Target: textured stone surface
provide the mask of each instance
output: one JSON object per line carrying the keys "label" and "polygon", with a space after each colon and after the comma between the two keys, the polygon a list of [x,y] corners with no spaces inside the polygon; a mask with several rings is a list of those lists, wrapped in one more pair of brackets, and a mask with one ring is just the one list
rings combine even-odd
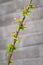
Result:
{"label": "textured stone surface", "polygon": [[40,0],[40,6],[43,6],[43,0]]}
{"label": "textured stone surface", "polygon": [[[25,21],[27,22],[26,25],[27,28],[22,32],[21,30],[19,34],[24,35],[22,37],[22,41],[19,45],[19,43],[15,44],[19,47],[16,51],[15,50],[13,54],[14,64],[11,65],[43,65],[43,0],[33,0],[33,3],[38,5],[40,7],[32,10],[32,14],[28,17],[27,17]],[[0,65],[6,65],[6,60],[5,56],[6,52],[6,44],[10,43],[14,40],[13,39],[10,34],[12,33],[10,32],[14,32],[16,30],[16,26],[19,24],[15,22],[17,21],[14,21],[14,19],[17,15],[17,18],[19,13],[19,15],[22,19],[22,16],[20,12],[20,10],[24,8],[24,6],[28,6],[26,5],[28,4],[30,0],[0,0]]]}
{"label": "textured stone surface", "polygon": [[43,65],[43,57],[40,57],[39,61],[39,65]]}
{"label": "textured stone surface", "polygon": [[40,57],[43,57],[43,45],[40,45],[39,48],[40,53]]}
{"label": "textured stone surface", "polygon": [[[3,26],[3,25],[9,25],[11,21],[12,22],[15,15],[14,15],[16,11],[19,11],[20,12],[20,9],[22,9],[23,7],[26,6],[30,0],[18,0],[18,1],[14,0],[11,1],[11,0],[8,2],[0,4],[0,20],[1,22],[0,22],[0,26]],[[30,16],[30,17],[32,20],[41,18],[40,19],[43,18],[43,14],[41,14],[43,12],[43,8],[41,8],[40,7],[38,9],[36,9],[33,12],[32,16]],[[42,1],[40,2],[40,0],[37,1],[37,0],[35,0],[33,1],[36,4],[40,6],[41,3],[42,3]],[[1,0],[4,1],[4,0]],[[13,13],[11,14],[11,13]],[[33,15],[35,15],[33,16]],[[40,15],[42,15],[40,16]],[[34,16],[36,16],[34,17]],[[6,1],[7,1],[7,0]],[[35,14],[36,13],[36,14]],[[4,23],[5,22],[5,23]]]}
{"label": "textured stone surface", "polygon": [[35,45],[39,45],[43,44],[43,34],[40,33],[36,34],[38,33],[31,35],[29,36],[28,34],[25,38],[24,36],[23,45],[24,46],[30,46]]}
{"label": "textured stone surface", "polygon": [[23,64],[24,65],[39,65],[39,59],[35,58],[37,59],[24,59]]}
{"label": "textured stone surface", "polygon": [[0,4],[3,3],[10,1],[12,0],[0,0]]}
{"label": "textured stone surface", "polygon": [[19,59],[30,58],[35,58],[39,57],[39,48],[36,46],[31,46],[33,47],[28,47],[22,48],[19,50],[14,52],[14,57],[15,59]]}

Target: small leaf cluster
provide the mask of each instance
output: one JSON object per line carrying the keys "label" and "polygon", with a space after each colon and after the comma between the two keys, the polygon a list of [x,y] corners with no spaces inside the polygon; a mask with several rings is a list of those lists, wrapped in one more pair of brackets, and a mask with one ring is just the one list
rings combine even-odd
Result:
{"label": "small leaf cluster", "polygon": [[20,43],[21,41],[21,39],[19,38],[15,38],[14,36],[14,41]]}
{"label": "small leaf cluster", "polygon": [[16,21],[19,23],[23,22],[22,21],[22,19],[18,18]]}
{"label": "small leaf cluster", "polygon": [[11,34],[12,37],[16,37],[16,33],[14,32],[12,33]]}
{"label": "small leaf cluster", "polygon": [[25,17],[29,15],[31,12],[32,11],[27,8],[29,7],[26,7],[22,10],[20,11],[23,12],[23,16],[25,16]]}
{"label": "small leaf cluster", "polygon": [[12,46],[12,44],[7,44],[7,52],[11,52]]}
{"label": "small leaf cluster", "polygon": [[21,23],[20,29],[23,30],[25,29],[25,26],[22,24]]}
{"label": "small leaf cluster", "polygon": [[35,5],[31,3],[27,6],[30,8],[35,8]]}
{"label": "small leaf cluster", "polygon": [[[7,52],[11,52],[12,46],[14,44],[7,44]],[[19,47],[16,46],[15,45],[13,50],[15,50]]]}
{"label": "small leaf cluster", "polygon": [[11,61],[10,59],[9,63],[13,63],[12,59]]}

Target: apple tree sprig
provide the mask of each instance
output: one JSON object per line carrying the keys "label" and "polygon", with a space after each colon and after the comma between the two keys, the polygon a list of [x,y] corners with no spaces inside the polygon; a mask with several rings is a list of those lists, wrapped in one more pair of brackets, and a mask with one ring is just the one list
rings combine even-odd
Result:
{"label": "apple tree sprig", "polygon": [[19,24],[18,30],[17,31],[12,33],[11,36],[13,36],[14,40],[14,42],[7,45],[7,52],[10,54],[7,54],[8,62],[7,60],[7,65],[10,65],[8,64],[12,63],[11,58],[13,54],[13,51],[17,49],[15,48],[19,48],[16,46],[15,47],[16,42],[20,42],[21,41],[19,37],[18,39],[18,35],[20,31],[20,30],[24,30],[25,28],[24,24],[23,23],[27,15],[28,16],[31,12],[30,8],[35,8],[35,5],[32,4],[32,0],[30,0],[30,2],[27,7],[26,7],[22,10],[21,10],[23,17],[22,19],[18,18],[20,19],[17,19],[17,21]]}

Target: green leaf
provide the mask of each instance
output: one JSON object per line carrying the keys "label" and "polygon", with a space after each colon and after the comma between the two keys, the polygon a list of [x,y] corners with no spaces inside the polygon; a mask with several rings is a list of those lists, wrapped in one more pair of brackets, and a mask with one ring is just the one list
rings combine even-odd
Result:
{"label": "green leaf", "polygon": [[13,61],[11,59],[9,63],[13,63]]}
{"label": "green leaf", "polygon": [[22,24],[20,27],[20,29],[24,30],[25,26]]}
{"label": "green leaf", "polygon": [[10,52],[12,47],[12,44],[7,44],[7,52]]}
{"label": "green leaf", "polygon": [[27,13],[26,14],[24,11],[23,16],[26,16],[24,17],[28,16],[31,12],[29,9]]}
{"label": "green leaf", "polygon": [[15,37],[16,35],[16,33],[12,33],[11,36]]}
{"label": "green leaf", "polygon": [[17,19],[17,22],[21,23],[22,21],[22,19]]}
{"label": "green leaf", "polygon": [[18,39],[14,37],[14,41],[16,42],[17,40]]}
{"label": "green leaf", "polygon": [[21,12],[24,12],[24,10],[21,10]]}
{"label": "green leaf", "polygon": [[6,48],[8,49],[5,51],[10,52],[10,48]]}
{"label": "green leaf", "polygon": [[14,41],[17,42],[19,42],[19,44],[21,40],[17,38],[14,37]]}
{"label": "green leaf", "polygon": [[28,10],[28,13],[31,13],[31,10]]}
{"label": "green leaf", "polygon": [[19,46],[14,46],[14,50],[16,50],[18,47]]}
{"label": "green leaf", "polygon": [[35,7],[32,3],[27,6],[30,8],[34,8]]}
{"label": "green leaf", "polygon": [[12,44],[7,44],[7,47],[10,47],[8,48],[12,47]]}

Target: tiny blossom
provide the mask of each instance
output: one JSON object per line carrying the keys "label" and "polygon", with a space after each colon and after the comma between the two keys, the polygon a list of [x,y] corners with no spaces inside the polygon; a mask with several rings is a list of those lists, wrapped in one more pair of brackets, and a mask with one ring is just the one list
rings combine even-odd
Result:
{"label": "tiny blossom", "polygon": [[14,18],[14,22],[16,19],[18,18]]}
{"label": "tiny blossom", "polygon": [[19,19],[21,17],[19,16],[16,18]]}
{"label": "tiny blossom", "polygon": [[20,35],[17,37],[20,39],[22,39],[22,36]]}
{"label": "tiny blossom", "polygon": [[38,3],[36,6],[39,7]]}
{"label": "tiny blossom", "polygon": [[39,4],[34,4],[35,8],[38,8],[39,6]]}
{"label": "tiny blossom", "polygon": [[20,16],[17,16],[17,17],[13,19],[16,20],[20,18]]}
{"label": "tiny blossom", "polygon": [[27,21],[24,21],[23,24],[26,25]]}

